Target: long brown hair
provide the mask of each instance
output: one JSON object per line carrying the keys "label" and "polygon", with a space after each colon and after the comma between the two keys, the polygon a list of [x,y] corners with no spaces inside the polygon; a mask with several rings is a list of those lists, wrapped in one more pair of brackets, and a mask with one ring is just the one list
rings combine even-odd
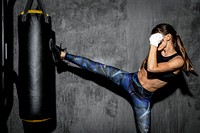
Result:
{"label": "long brown hair", "polygon": [[[191,61],[188,56],[186,50],[182,41],[180,37],[175,30],[171,25],[164,23],[160,23],[162,24],[158,24],[155,28],[152,29],[151,34],[158,33],[160,33],[164,35],[171,34],[173,39],[173,43],[176,51],[178,53],[181,55],[185,62],[182,69],[183,69],[183,70],[188,77],[190,73],[191,73],[197,76],[198,75],[194,70],[194,68]],[[143,62],[141,68],[143,68],[146,62],[147,62],[147,56],[146,58]]]}

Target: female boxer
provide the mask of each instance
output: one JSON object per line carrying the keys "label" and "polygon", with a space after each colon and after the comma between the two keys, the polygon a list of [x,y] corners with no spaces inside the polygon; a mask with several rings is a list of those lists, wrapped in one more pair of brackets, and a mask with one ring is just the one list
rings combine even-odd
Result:
{"label": "female boxer", "polygon": [[180,37],[175,30],[171,25],[162,23],[153,28],[149,39],[150,43],[150,47],[149,52],[147,58],[143,62],[138,72],[130,73],[118,69],[114,67],[99,63],[83,57],[70,54],[64,51],[64,50],[52,43],[50,47],[55,62],[60,62],[58,61],[66,60],[75,64],[82,68],[101,75],[105,76],[112,81],[128,92],[132,98],[135,117],[136,117],[136,125],[138,133],[150,133],[150,114],[151,98],[154,92],[159,89],[165,86],[172,81],[177,79],[179,73],[183,70],[187,74],[194,71],[193,67],[189,58],[188,57]]}

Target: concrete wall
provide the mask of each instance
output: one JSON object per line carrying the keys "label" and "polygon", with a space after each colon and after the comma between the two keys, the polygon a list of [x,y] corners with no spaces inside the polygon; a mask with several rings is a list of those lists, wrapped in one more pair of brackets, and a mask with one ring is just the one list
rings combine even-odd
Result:
{"label": "concrete wall", "polygon": [[[148,40],[151,30],[156,24],[164,22],[173,25],[181,37],[184,43],[188,53],[198,73],[200,73],[199,64],[200,64],[199,53],[200,47],[199,43],[200,29],[200,4],[199,0],[170,0],[166,1],[154,0],[44,0],[47,11],[52,18],[52,27],[55,32],[57,44],[62,43],[63,47],[67,47],[69,53],[80,55],[105,64],[114,66],[129,72],[136,72],[147,53],[149,45]],[[63,72],[56,75],[56,94],[57,126],[53,133],[135,133],[135,128],[133,110],[128,97],[122,90],[103,78],[81,70],[77,68],[69,67]],[[200,90],[199,85],[200,81],[199,77],[192,76],[186,79],[190,92],[195,96],[192,98],[183,94],[180,89],[176,90],[170,95],[161,100],[157,100],[152,108],[152,133],[198,133],[200,122]],[[18,114],[18,100],[15,85],[14,88],[14,104],[7,123],[9,133],[23,133],[23,127]],[[18,73],[18,59],[17,16],[23,9],[25,5],[25,1],[16,1],[14,5],[13,15],[14,33],[14,48],[13,52],[14,58],[14,70]]]}

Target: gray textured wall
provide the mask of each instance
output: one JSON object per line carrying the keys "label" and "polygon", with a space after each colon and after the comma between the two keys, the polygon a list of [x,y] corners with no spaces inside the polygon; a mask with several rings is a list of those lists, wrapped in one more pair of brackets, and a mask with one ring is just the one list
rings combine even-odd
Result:
{"label": "gray textured wall", "polygon": [[[137,71],[143,59],[146,55],[148,51],[148,40],[151,29],[157,24],[163,22],[172,24],[182,38],[189,55],[198,73],[200,73],[199,65],[200,61],[199,57],[200,43],[200,0],[170,0],[166,1],[156,0],[44,0],[45,5],[48,12],[52,18],[52,27],[56,34],[56,40],[58,44],[62,42],[64,47],[67,47],[70,53],[87,57],[96,61],[111,65],[129,72]],[[56,87],[57,127],[53,133],[131,133],[135,132],[135,127],[133,111],[128,99],[124,93],[119,91],[117,87],[107,82],[102,81],[102,76],[95,79],[90,78],[91,74],[74,68],[70,68],[61,74],[56,74]],[[192,98],[186,95],[183,95],[179,89],[175,91],[171,95],[160,101],[155,103],[152,109],[152,133],[200,133],[199,129],[200,121],[200,90],[199,86],[200,82],[199,78],[192,76],[190,78],[186,78],[189,88],[194,97]],[[18,115],[18,102],[16,88],[14,91],[14,104],[8,122],[8,127],[9,133],[23,133],[23,127]],[[14,21],[14,70],[18,73],[18,61],[17,16],[23,9],[25,5],[25,1],[16,1],[14,7],[14,13],[13,17]]]}

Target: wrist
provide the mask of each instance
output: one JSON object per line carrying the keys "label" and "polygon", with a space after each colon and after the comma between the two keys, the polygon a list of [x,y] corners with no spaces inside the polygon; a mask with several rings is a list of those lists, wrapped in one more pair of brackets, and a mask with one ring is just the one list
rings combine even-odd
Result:
{"label": "wrist", "polygon": [[153,44],[149,44],[151,45],[149,46],[157,49],[158,47],[158,45]]}

